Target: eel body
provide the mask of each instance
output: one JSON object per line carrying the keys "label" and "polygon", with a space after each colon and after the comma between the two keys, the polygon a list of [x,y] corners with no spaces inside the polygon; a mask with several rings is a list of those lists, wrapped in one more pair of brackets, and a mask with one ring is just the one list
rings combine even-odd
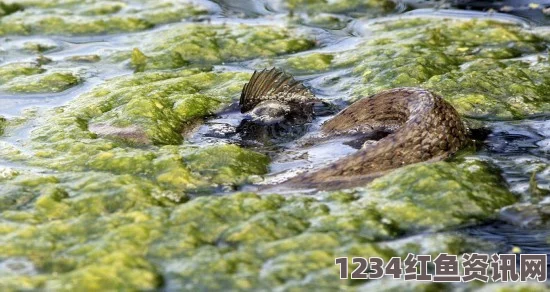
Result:
{"label": "eel body", "polygon": [[[348,135],[368,135],[379,130],[388,134],[374,144],[366,144],[356,152],[315,171],[301,174],[283,183],[284,187],[301,188],[336,189],[361,185],[393,169],[414,163],[445,159],[469,143],[468,132],[456,110],[441,97],[427,90],[419,88],[395,88],[362,98],[349,106],[323,124],[321,130],[324,136],[329,137]],[[246,101],[245,91],[251,92],[251,85],[246,85],[243,94]],[[243,97],[241,97],[241,107],[247,110],[252,110],[242,103]],[[312,100],[308,94],[308,98],[296,98],[292,100]],[[264,73],[256,74],[255,78],[262,79]],[[272,99],[280,101],[279,97],[271,95]],[[289,102],[281,101],[287,105],[294,106]],[[269,83],[262,83],[264,87],[269,87]],[[264,100],[269,100],[270,96],[264,96]]]}

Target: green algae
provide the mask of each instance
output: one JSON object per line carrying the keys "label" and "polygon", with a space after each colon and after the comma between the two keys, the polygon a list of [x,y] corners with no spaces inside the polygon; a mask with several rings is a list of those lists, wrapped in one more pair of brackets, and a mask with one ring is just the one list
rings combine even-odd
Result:
{"label": "green algae", "polygon": [[[145,33],[136,37],[140,44],[139,50],[134,50],[131,55],[132,66],[144,66],[145,70],[177,68],[190,64],[201,65],[219,64],[225,62],[240,61],[260,57],[271,57],[282,54],[302,51],[313,47],[315,43],[311,38],[300,34],[296,30],[277,26],[257,25],[253,26],[241,24],[210,25],[200,24],[181,24],[168,29],[151,33]],[[143,56],[147,56],[146,63]]]}
{"label": "green algae", "polygon": [[0,66],[0,85],[1,85],[21,76],[26,76],[39,74],[47,71],[39,65],[35,63],[26,62],[24,63],[11,63],[4,65]]}
{"label": "green algae", "polygon": [[266,174],[269,160],[266,156],[231,145],[221,145],[199,150],[191,145],[182,145],[185,129],[226,104],[237,96],[249,74],[202,72],[194,69],[177,72],[165,72],[145,73],[115,78],[81,96],[67,106],[51,112],[46,126],[38,128],[32,132],[33,150],[31,156],[8,146],[2,149],[4,153],[8,152],[11,160],[19,161],[28,159],[31,165],[64,171],[101,171],[123,176],[135,175],[147,178],[148,186],[141,186],[152,197],[160,201],[184,202],[188,192],[208,190],[221,186],[232,187],[247,182],[252,175]]}
{"label": "green algae", "polygon": [[[351,89],[349,79],[343,79],[341,86],[350,92],[348,99],[354,101],[361,97],[370,95],[385,89],[410,86],[427,87],[440,94],[454,105],[461,114],[469,117],[485,119],[501,119],[520,118],[548,111],[547,86],[550,74],[546,67],[547,58],[540,58],[535,62],[516,60],[509,60],[532,54],[543,52],[548,43],[536,34],[513,24],[493,21],[445,19],[437,18],[424,19],[416,18],[402,18],[394,21],[375,23],[364,28],[370,37],[352,49],[339,52],[311,52],[280,59],[276,63],[292,72],[312,74],[329,70],[350,68],[354,86]],[[327,80],[323,86],[332,86],[331,80]]]}
{"label": "green algae", "polygon": [[188,1],[164,1],[159,3],[151,2],[144,2],[139,8],[125,9],[127,4],[122,2],[88,1],[84,2],[74,1],[50,1],[46,4],[41,1],[19,1],[18,4],[21,9],[0,19],[0,35],[29,35],[33,34],[68,35],[101,34],[123,32],[134,32],[150,28],[156,25],[192,18],[209,13],[208,8]]}
{"label": "green algae", "polygon": [[144,72],[147,61],[147,57],[137,48],[133,48],[130,60],[131,65],[135,70],[135,72]]}
{"label": "green algae", "polygon": [[0,90],[15,93],[39,93],[60,92],[79,84],[81,81],[80,77],[71,72],[60,72],[50,71],[43,74],[21,77],[0,86]]}
{"label": "green algae", "polygon": [[480,60],[467,65],[469,66],[461,71],[455,70],[432,78],[424,85],[448,99],[459,112],[468,116],[478,118],[503,119],[517,119],[543,112],[550,112],[549,99],[547,93],[550,89],[550,72],[546,66],[532,65],[527,62],[515,61],[498,62],[485,60]]}
{"label": "green algae", "polygon": [[10,3],[0,2],[0,17],[1,17],[14,13],[23,9],[23,7],[15,3]]}
{"label": "green algae", "polygon": [[345,63],[358,62],[354,69],[354,73],[360,75],[364,83],[369,85],[362,89],[362,94],[371,94],[382,89],[403,86],[418,86],[427,81],[431,78],[454,70],[458,70],[460,65],[476,59],[503,59],[517,57],[542,51],[545,46],[543,41],[535,35],[523,31],[519,26],[491,21],[467,20],[452,20],[436,19],[427,22],[404,19],[387,25],[382,23],[372,28],[375,33],[379,33],[383,37],[366,44],[358,49],[363,52],[351,59],[346,56]]}
{"label": "green algae", "polygon": [[[11,235],[0,255],[28,258],[48,276],[10,276],[2,280],[3,286],[20,280],[34,288],[57,287],[62,283],[73,289],[77,281],[84,281],[87,285],[101,285],[97,281],[88,282],[85,277],[109,277],[101,286],[90,286],[90,289],[116,287],[131,289],[138,287],[157,288],[161,274],[166,286],[175,288],[185,284],[188,289],[234,289],[323,285],[327,287],[346,287],[353,282],[339,280],[334,261],[335,256],[377,256],[387,260],[394,256],[405,257],[408,252],[435,254],[442,251],[457,254],[477,249],[480,245],[459,236],[436,235],[422,241],[377,243],[357,241],[354,231],[336,228],[330,232],[318,232],[319,219],[330,216],[346,214],[329,199],[321,200],[304,197],[271,195],[263,196],[247,193],[216,197],[199,197],[172,209],[156,207],[155,203],[142,197],[131,207],[113,195],[98,195],[103,192],[94,180],[100,177],[84,178],[90,174],[73,175],[73,179],[80,176],[83,181],[74,187],[68,178],[45,177],[18,179],[12,183],[37,194],[35,212],[24,216],[28,211],[19,210],[13,205],[2,213],[3,222],[0,226],[0,232]],[[118,196],[139,198],[142,188],[135,188],[136,179],[125,182],[133,192],[118,192]],[[386,233],[393,228],[376,218],[366,219],[380,222],[379,232]],[[134,279],[128,275],[144,272],[148,277]],[[159,270],[149,263],[162,261],[166,264]],[[103,182],[108,185],[114,180],[101,176]],[[33,244],[28,238],[40,239],[40,244]],[[108,268],[107,264],[117,262],[116,269]],[[309,279],[302,283],[295,282]]]}
{"label": "green algae", "polygon": [[[368,206],[370,200],[376,201],[376,208],[384,217],[397,222],[398,226],[406,230],[413,230],[418,228],[443,229],[453,226],[473,223],[485,220],[490,217],[500,208],[512,204],[518,199],[510,193],[503,183],[496,170],[480,161],[472,160],[467,160],[459,164],[442,162],[427,165],[423,164],[418,164],[402,168],[374,182],[367,187],[368,198],[359,201],[359,205]],[[386,199],[390,199],[389,203],[383,203]],[[396,203],[396,198],[401,203]]]}
{"label": "green algae", "polygon": [[58,92],[63,91],[80,83],[82,79],[77,74],[71,71],[59,69],[55,69],[47,70],[40,64],[32,62],[27,62],[23,63],[11,63],[1,66],[0,67],[0,90],[15,93],[41,93]]}
{"label": "green algae", "polygon": [[71,62],[84,63],[95,63],[101,61],[101,57],[99,55],[93,54],[91,55],[78,55],[69,57],[64,60],[66,60]]}
{"label": "green algae", "polygon": [[34,53],[41,53],[52,50],[57,48],[57,44],[55,42],[46,40],[42,40],[40,41],[33,41],[25,42],[23,45],[23,49],[29,52]]}
{"label": "green algae", "polygon": [[[211,72],[194,69],[175,71],[152,71],[191,65],[207,65],[258,58],[267,58],[312,48],[313,41],[286,28],[261,26],[184,24],[153,32],[133,51],[121,55],[138,73],[108,80],[65,105],[34,118],[36,127],[24,144],[0,142],[0,157],[25,168],[0,167],[0,261],[19,258],[35,272],[15,271],[0,274],[0,290],[204,290],[356,290],[433,291],[455,288],[447,284],[379,280],[367,281],[339,280],[334,258],[340,256],[404,257],[410,252],[435,255],[439,253],[491,252],[499,248],[461,235],[439,232],[493,219],[498,209],[518,201],[505,187],[496,169],[477,159],[412,165],[395,171],[360,189],[317,194],[317,196],[238,193],[210,196],[215,190],[230,191],[268,172],[269,159],[265,155],[230,144],[201,147],[186,143],[186,135],[212,113],[236,100],[250,74],[235,72]],[[476,118],[519,118],[545,110],[548,74],[543,64],[510,59],[542,51],[539,38],[512,25],[489,22],[408,19],[374,26],[374,37],[350,52],[313,52],[276,59],[293,73],[312,74],[340,68],[348,69],[356,80],[350,100],[392,86],[424,86],[445,96],[462,114]],[[80,1],[28,1],[21,2],[28,8],[73,9],[84,17],[128,13],[126,3],[116,2],[81,6]],[[21,63],[12,67],[0,66],[0,84],[23,84],[20,80],[37,80],[59,69]],[[501,283],[469,287],[488,290],[543,289],[538,284],[505,285]],[[342,13],[354,5],[323,4],[322,8]],[[0,128],[14,126],[17,117],[6,122],[0,118]],[[167,13],[150,16],[171,19],[169,9],[158,8]],[[352,1],[331,1],[331,3],[356,3]],[[316,11],[312,4],[303,9]]]}
{"label": "green algae", "polygon": [[2,136],[3,135],[7,124],[7,119],[2,116],[0,116],[0,136]]}
{"label": "green algae", "polygon": [[[67,110],[67,115],[71,115],[73,119],[82,119],[91,125],[96,124],[122,128],[129,127],[135,127],[142,132],[146,140],[156,144],[179,144],[183,140],[182,133],[185,126],[191,124],[196,120],[211,114],[238,94],[248,76],[241,73],[215,73],[187,70],[178,72],[158,72],[142,74],[113,79],[103,85],[96,88],[82,97],[79,104]],[[93,137],[92,133],[80,131],[86,137]],[[96,134],[103,136],[101,132]]]}
{"label": "green algae", "polygon": [[353,0],[320,1],[311,0],[286,0],[284,4],[289,10],[296,11],[304,11],[309,13],[328,12],[334,13],[353,12],[367,12],[371,15],[386,13],[393,11],[395,8],[395,2],[383,0],[371,0],[367,1]]}
{"label": "green algae", "polygon": [[330,68],[332,60],[334,59],[334,55],[331,54],[315,53],[312,54],[308,54],[304,56],[300,56],[300,55],[289,57],[283,65],[284,67],[289,69],[292,73],[322,72]]}

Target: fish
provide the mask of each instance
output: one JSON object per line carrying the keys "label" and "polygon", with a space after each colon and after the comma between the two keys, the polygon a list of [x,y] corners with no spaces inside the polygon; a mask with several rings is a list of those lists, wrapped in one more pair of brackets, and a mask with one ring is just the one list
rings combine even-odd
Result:
{"label": "fish", "polygon": [[244,85],[239,102],[240,111],[246,116],[236,130],[243,139],[262,141],[263,143],[288,141],[296,138],[303,134],[307,129],[306,125],[313,120],[315,103],[319,102],[309,88],[305,87],[303,83],[295,80],[293,76],[277,68],[254,72],[249,82]]}
{"label": "fish", "polygon": [[[384,133],[383,137],[375,143],[366,143],[357,151],[317,170],[300,174],[282,183],[285,188],[311,188],[329,190],[360,186],[394,169],[415,163],[441,160],[449,157],[472,142],[469,136],[469,131],[454,107],[440,96],[426,89],[413,87],[404,87],[386,90],[361,98],[344,109],[321,125],[321,134],[326,138],[342,136],[377,136],[372,133]],[[279,123],[286,121],[291,123],[314,117],[313,104],[317,100],[308,88],[280,70],[274,68],[254,73],[249,83],[244,86],[240,101],[241,111],[245,113],[253,113],[258,121],[262,122],[275,120]]]}

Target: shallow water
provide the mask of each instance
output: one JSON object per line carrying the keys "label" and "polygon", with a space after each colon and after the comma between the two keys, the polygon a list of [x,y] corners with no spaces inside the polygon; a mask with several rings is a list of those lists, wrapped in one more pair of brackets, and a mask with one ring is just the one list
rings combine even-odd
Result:
{"label": "shallow water", "polygon": [[[542,207],[550,205],[547,195],[539,196],[536,187],[543,193],[550,188],[550,120],[548,114],[537,114],[518,120],[484,120],[484,126],[492,132],[480,143],[483,147],[471,156],[495,165],[499,174],[503,177],[509,189],[520,199],[520,204]],[[433,17],[494,19],[518,24],[529,29],[549,30],[547,18],[536,17],[531,19],[517,17],[509,14],[489,13],[447,9],[445,3],[422,2],[398,4],[393,13],[382,17],[352,12],[328,13],[340,20],[336,26],[329,28],[317,26],[308,22],[311,15],[295,12],[303,17],[299,30],[315,36],[316,47],[303,52],[293,53],[290,57],[302,57],[312,52],[327,53],[347,52],[357,49],[362,42],[370,37],[370,26],[377,23],[393,22],[399,19],[413,17]],[[24,94],[0,93],[0,116],[15,118],[30,114],[29,122],[0,138],[0,142],[23,147],[29,143],[31,131],[46,122],[44,117],[49,110],[65,105],[112,77],[133,74],[127,63],[122,64],[98,62],[82,64],[83,80],[81,84],[57,93],[42,93]],[[270,155],[271,161],[266,178],[256,184],[241,186],[240,190],[253,191],[256,185],[276,184],[301,172],[320,167],[357,150],[346,144],[347,140],[334,140],[307,147],[300,145],[318,133],[319,125],[331,116],[316,119],[309,127],[308,134],[294,141],[279,144],[267,149],[251,148]],[[45,39],[56,44],[56,48],[44,54],[55,62],[71,56],[96,54],[102,56],[133,49],[149,31],[96,36],[12,36],[0,38],[0,61],[4,64],[23,61],[34,61],[36,55],[21,52],[14,49],[25,42]],[[527,215],[517,215],[504,207],[498,219],[457,230],[463,234],[497,243],[500,249],[494,252],[507,252],[517,246],[525,253],[550,253],[550,219],[547,213],[538,214],[538,221]],[[205,1],[215,12],[201,17],[199,21],[212,24],[239,24],[285,26],[287,12],[280,1]],[[353,74],[353,68],[333,68],[320,72],[296,72],[296,78],[303,81],[317,96],[341,109],[349,103],[350,87],[363,81]],[[233,103],[233,108],[226,109],[209,118],[187,137],[186,143],[198,148],[218,145],[222,143],[241,143],[234,133],[243,116],[235,110]],[[249,72],[287,60],[288,54],[268,60],[258,58],[236,62],[226,62],[212,66],[216,72]],[[25,259],[15,258],[0,262],[0,271],[9,265],[19,266],[19,275],[33,275],[37,273],[34,266]],[[46,168],[27,166],[23,163],[0,158],[0,166],[39,173],[56,173]],[[160,24],[151,30],[159,33],[180,24]],[[175,262],[160,273],[170,278],[171,269],[180,266],[181,262]],[[167,280],[165,290],[182,288],[178,283]],[[212,194],[232,193],[234,189],[217,188]],[[539,53],[521,57],[526,59],[539,57]],[[75,64],[60,65],[71,67]],[[412,10],[413,6],[421,9]]]}

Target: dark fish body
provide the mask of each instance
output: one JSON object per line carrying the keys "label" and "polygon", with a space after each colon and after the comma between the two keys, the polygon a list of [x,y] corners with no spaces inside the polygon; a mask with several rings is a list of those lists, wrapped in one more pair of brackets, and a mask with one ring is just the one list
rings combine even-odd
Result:
{"label": "dark fish body", "polygon": [[[384,133],[376,143],[366,144],[357,152],[316,171],[299,175],[283,183],[284,187],[331,189],[359,186],[393,169],[409,164],[443,159],[448,157],[469,143],[468,132],[456,110],[440,96],[421,88],[396,88],[363,98],[349,106],[322,125],[322,133],[328,138],[345,135],[373,137],[380,133]],[[267,71],[255,72],[249,83],[244,86],[240,101],[241,111],[250,115],[250,119],[241,124],[246,131],[256,134],[261,133],[267,136],[291,132],[294,126],[306,123],[313,118],[313,104],[317,101],[309,90],[290,76],[276,69]]]}

